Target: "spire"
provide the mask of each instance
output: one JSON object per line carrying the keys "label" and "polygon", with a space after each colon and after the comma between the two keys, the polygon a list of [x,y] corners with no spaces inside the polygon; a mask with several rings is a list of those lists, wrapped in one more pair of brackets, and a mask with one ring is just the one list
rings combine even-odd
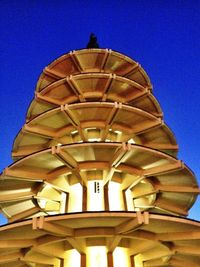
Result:
{"label": "spire", "polygon": [[99,48],[99,45],[97,41],[97,38],[94,33],[91,33],[90,36],[89,43],[88,41],[87,48]]}

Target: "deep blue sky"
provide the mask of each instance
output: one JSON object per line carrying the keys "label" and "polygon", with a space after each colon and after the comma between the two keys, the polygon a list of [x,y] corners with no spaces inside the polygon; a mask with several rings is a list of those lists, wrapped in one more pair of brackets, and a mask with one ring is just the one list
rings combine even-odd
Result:
{"label": "deep blue sky", "polygon": [[[86,46],[90,32],[94,32],[98,37],[99,44],[103,48],[110,48],[128,55],[140,63],[150,76],[154,89],[154,93],[160,103],[164,113],[165,122],[169,125],[175,134],[180,148],[179,157],[193,170],[200,181],[200,107],[199,103],[200,89],[200,1],[166,1],[153,0],[141,1],[128,0],[118,1],[82,1],[66,1],[34,0],[21,1],[0,0],[0,97],[1,101],[0,132],[0,171],[12,162],[10,155],[13,140],[25,121],[25,114],[29,104],[34,95],[34,91],[37,80],[43,68],[56,58],[63,54]],[[190,212],[189,218],[200,219],[200,202],[199,199]],[[0,225],[3,221],[0,216]]]}

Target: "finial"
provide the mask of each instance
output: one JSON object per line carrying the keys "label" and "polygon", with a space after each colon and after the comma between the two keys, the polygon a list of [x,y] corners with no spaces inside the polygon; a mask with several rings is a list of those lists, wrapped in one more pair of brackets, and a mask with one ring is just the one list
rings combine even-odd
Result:
{"label": "finial", "polygon": [[92,34],[91,32],[90,37],[88,44],[87,43],[87,48],[99,48],[99,44],[97,42],[97,38],[93,32]]}

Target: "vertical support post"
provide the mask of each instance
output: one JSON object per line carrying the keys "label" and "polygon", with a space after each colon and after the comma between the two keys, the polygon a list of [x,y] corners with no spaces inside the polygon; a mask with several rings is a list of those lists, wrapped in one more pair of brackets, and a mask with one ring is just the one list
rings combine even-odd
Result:
{"label": "vertical support post", "polygon": [[60,267],[64,267],[64,259],[60,259]]}
{"label": "vertical support post", "polygon": [[68,209],[69,197],[69,193],[66,193],[66,197],[65,208],[65,213],[67,213]]}
{"label": "vertical support post", "polygon": [[86,254],[81,254],[81,267],[86,267]]}
{"label": "vertical support post", "polygon": [[124,206],[124,210],[127,211],[128,210],[126,196],[126,189],[124,189],[123,191],[122,189],[123,200]]}
{"label": "vertical support post", "polygon": [[134,256],[130,256],[131,266],[131,267],[135,267],[135,265]]}
{"label": "vertical support post", "polygon": [[82,187],[83,191],[82,202],[82,211],[87,211],[87,188],[84,184]]}
{"label": "vertical support post", "polygon": [[113,259],[113,255],[112,252],[108,252],[107,255],[107,259],[108,267],[114,267]]}
{"label": "vertical support post", "polygon": [[104,186],[104,207],[105,211],[109,211],[109,203],[108,188],[108,184],[107,182]]}

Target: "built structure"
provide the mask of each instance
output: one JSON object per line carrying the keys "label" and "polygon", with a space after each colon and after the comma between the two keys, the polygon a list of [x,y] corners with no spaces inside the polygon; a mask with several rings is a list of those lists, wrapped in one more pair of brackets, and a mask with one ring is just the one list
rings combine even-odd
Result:
{"label": "built structure", "polygon": [[161,108],[152,93],[152,87],[148,76],[140,65],[125,55],[106,49],[94,49],[90,48],[71,52],[62,56],[46,67],[39,78],[35,93],[35,98],[30,105],[26,117],[26,122],[15,139],[12,152],[14,163],[3,170],[0,179],[0,206],[2,211],[9,220],[8,224],[0,227],[0,267],[20,267],[24,266],[41,267],[153,267],[157,266],[168,267],[200,267],[200,223],[186,218],[191,207],[200,191],[193,173],[177,156],[178,147],[174,135],[164,122]]}

